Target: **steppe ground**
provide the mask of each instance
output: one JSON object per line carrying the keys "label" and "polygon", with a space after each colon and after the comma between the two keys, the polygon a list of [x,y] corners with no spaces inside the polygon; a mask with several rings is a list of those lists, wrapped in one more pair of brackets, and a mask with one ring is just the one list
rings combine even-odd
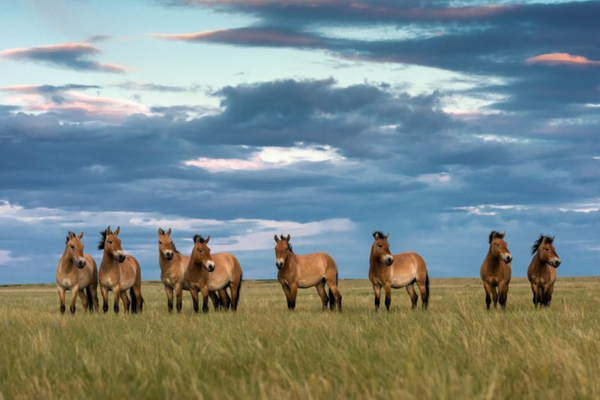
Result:
{"label": "steppe ground", "polygon": [[510,288],[507,311],[485,311],[484,292],[479,279],[431,279],[430,309],[412,311],[405,289],[392,291],[392,312],[374,312],[371,284],[365,280],[341,280],[344,313],[321,312],[320,301],[314,288],[300,291],[295,312],[288,312],[281,287],[274,281],[245,281],[238,313],[193,314],[189,293],[184,291],[183,313],[168,314],[163,286],[156,282],[144,282],[145,309],[142,315],[105,314],[85,314],[79,302],[76,315],[59,314],[58,297],[53,285],[0,286],[0,399],[254,399],[599,399],[600,393],[600,278],[559,278],[551,308],[535,311],[526,278],[514,278]]}

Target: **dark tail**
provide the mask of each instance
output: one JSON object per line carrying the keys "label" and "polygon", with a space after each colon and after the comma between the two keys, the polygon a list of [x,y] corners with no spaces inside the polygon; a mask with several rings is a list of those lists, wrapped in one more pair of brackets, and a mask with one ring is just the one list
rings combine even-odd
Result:
{"label": "dark tail", "polygon": [[428,273],[427,272],[425,285],[426,289],[426,296],[423,296],[422,294],[422,301],[425,300],[423,306],[424,310],[428,308],[428,302],[430,294],[430,281]]}
{"label": "dark tail", "polygon": [[[331,310],[334,310],[335,308],[335,297],[330,287],[329,290],[329,306]],[[336,285],[338,284],[338,280],[339,276],[338,272],[336,272]]]}
{"label": "dark tail", "polygon": [[93,302],[92,293],[90,288],[88,285],[85,290],[88,301],[88,309],[90,312],[93,311],[94,304]]}
{"label": "dark tail", "polygon": [[240,276],[240,280],[237,292],[236,305],[236,310],[237,308],[237,304],[239,303],[241,292],[242,287],[243,283],[243,272]]}
{"label": "dark tail", "polygon": [[131,306],[131,311],[132,313],[136,313],[138,312],[137,307],[137,301],[135,293],[132,286],[132,288],[130,288]]}

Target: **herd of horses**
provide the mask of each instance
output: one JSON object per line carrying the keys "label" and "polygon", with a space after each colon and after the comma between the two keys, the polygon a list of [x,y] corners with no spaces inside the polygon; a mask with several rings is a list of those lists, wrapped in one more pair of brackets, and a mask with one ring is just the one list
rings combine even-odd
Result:
{"label": "herd of horses", "polygon": [[[99,284],[103,300],[103,311],[108,312],[109,291],[114,293],[113,311],[118,314],[120,299],[126,312],[136,313],[143,311],[144,301],[141,289],[141,267],[135,257],[124,253],[119,236],[120,226],[113,232],[110,227],[102,231],[98,249],[104,251],[99,270],[92,256],[84,253],[83,232],[78,235],[68,231],[65,249],[58,263],[56,278],[61,313],[65,312],[65,291],[71,291],[70,312],[75,314],[78,295],[85,310],[98,311],[99,305],[97,290]],[[171,229],[165,230],[158,228],[158,248],[162,282],[166,291],[168,311],[172,313],[174,297],[178,313],[182,308],[183,289],[190,292],[195,313],[199,312],[199,293],[203,297],[202,311],[207,313],[209,296],[215,310],[237,310],[242,282],[242,268],[236,257],[228,252],[212,254],[208,244],[211,237],[193,236],[194,248],[189,256],[179,252],[171,238]],[[323,252],[299,255],[292,250],[290,235],[275,235],[275,254],[278,280],[286,296],[288,309],[294,311],[298,289],[315,287],[321,299],[323,309],[342,311],[342,298],[338,286],[338,269],[333,257]],[[429,276],[425,261],[419,254],[412,252],[392,254],[387,240],[389,235],[378,231],[373,233],[374,242],[371,247],[369,277],[373,287],[375,311],[379,310],[382,287],[385,292],[385,306],[389,312],[391,303],[391,289],[406,288],[413,309],[417,307],[418,297],[414,285],[418,285],[423,309],[427,309],[429,296]],[[493,300],[495,309],[498,303],[505,309],[511,275],[511,254],[504,239],[505,232],[492,231],[489,236],[489,250],[482,263],[480,273],[486,295],[485,300],[488,311]],[[554,237],[541,235],[532,246],[533,257],[527,271],[533,294],[534,307],[549,306],[557,275],[556,270],[561,262],[553,245]]]}

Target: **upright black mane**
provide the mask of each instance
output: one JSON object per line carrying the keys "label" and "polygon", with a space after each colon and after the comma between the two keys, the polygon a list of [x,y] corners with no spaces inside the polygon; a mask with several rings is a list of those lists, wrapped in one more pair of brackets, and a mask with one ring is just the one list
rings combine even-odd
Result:
{"label": "upright black mane", "polygon": [[[294,252],[292,248],[292,246],[289,241],[288,244],[288,249],[291,253],[295,253]],[[283,236],[285,235],[280,235],[280,239],[286,241],[287,241],[287,238]]]}
{"label": "upright black mane", "polygon": [[103,230],[105,231],[101,231],[100,233],[102,237],[100,241],[99,240],[98,248],[99,250],[103,250],[105,246],[105,243],[107,234],[107,230]]}
{"label": "upright black mane", "polygon": [[195,235],[194,235],[193,239],[194,245],[199,238],[200,243],[205,243],[206,241],[206,239],[201,236],[202,235],[197,234]]}
{"label": "upright black mane", "polygon": [[540,236],[532,246],[532,255],[536,253],[543,240],[545,239],[548,244],[552,244],[554,239],[554,237],[541,234]]}
{"label": "upright black mane", "polygon": [[491,244],[494,236],[498,237],[502,239],[504,238],[505,234],[494,230],[489,234],[489,244]]}
{"label": "upright black mane", "polygon": [[66,239],[65,243],[66,245],[69,241],[71,237],[71,236],[75,236],[75,233],[71,231],[69,231],[66,237]]}
{"label": "upright black mane", "polygon": [[375,231],[375,233],[374,231],[372,235],[376,240],[378,235],[380,238],[384,238],[385,236],[386,235],[382,233],[384,232],[379,231]]}

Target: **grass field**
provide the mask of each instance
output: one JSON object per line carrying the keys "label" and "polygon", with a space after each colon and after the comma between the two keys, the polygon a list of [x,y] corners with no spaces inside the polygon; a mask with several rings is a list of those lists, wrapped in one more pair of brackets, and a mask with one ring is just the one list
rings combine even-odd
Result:
{"label": "grass field", "polygon": [[169,315],[161,283],[144,283],[145,309],[143,315],[85,314],[79,302],[76,316],[59,314],[58,297],[52,284],[0,287],[0,399],[164,399],[194,398],[215,399],[348,399],[599,399],[600,391],[600,278],[559,278],[551,309],[534,310],[527,280],[516,277],[511,284],[506,311],[485,312],[484,291],[478,279],[432,279],[429,311],[411,311],[405,289],[393,291],[391,312],[374,313],[372,291],[368,280],[340,281],[345,313],[320,312],[320,301],[314,289],[300,291],[295,313],[288,313],[283,293],[277,282],[245,282],[238,313],[193,314],[189,294],[185,292],[182,314]]}

